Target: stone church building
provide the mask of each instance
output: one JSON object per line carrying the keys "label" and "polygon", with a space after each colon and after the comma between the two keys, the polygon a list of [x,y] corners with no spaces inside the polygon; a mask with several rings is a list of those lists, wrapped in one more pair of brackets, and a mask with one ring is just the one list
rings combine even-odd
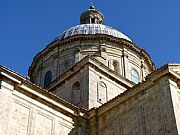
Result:
{"label": "stone church building", "polygon": [[66,30],[58,36],[43,50],[35,56],[28,72],[30,79],[19,74],[3,66],[0,66],[0,135],[176,135],[180,134],[180,64],[168,64],[157,70],[150,56],[146,51],[139,47],[128,37],[121,32],[104,24],[104,17],[102,13],[98,11],[92,6],[80,15],[80,24]]}

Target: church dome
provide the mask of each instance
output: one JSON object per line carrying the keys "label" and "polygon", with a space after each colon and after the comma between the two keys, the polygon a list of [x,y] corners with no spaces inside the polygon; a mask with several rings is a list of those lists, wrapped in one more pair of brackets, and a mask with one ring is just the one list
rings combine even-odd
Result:
{"label": "church dome", "polygon": [[111,70],[125,79],[131,80],[136,83],[143,81],[146,75],[155,70],[155,68],[153,63],[148,53],[139,47],[127,36],[121,32],[111,27],[104,24],[104,17],[102,13],[96,10],[95,10],[94,6],[90,6],[90,8],[81,14],[80,19],[80,24],[72,27],[66,30],[61,34],[54,39],[47,47],[36,55],[29,69],[29,75],[32,82],[42,87],[46,87],[53,81],[64,74],[71,69],[86,57],[90,56],[98,61],[108,68],[108,71]]}
{"label": "church dome", "polygon": [[60,40],[62,40],[69,37],[80,35],[97,35],[95,34],[107,35],[119,38],[122,38],[132,42],[133,41],[121,32],[113,28],[106,25],[103,25],[104,21],[104,17],[102,13],[99,11],[95,10],[94,6],[90,6],[90,8],[86,11],[81,14],[80,19],[80,25],[77,25],[66,30],[61,34],[57,37],[56,36],[55,41]]}
{"label": "church dome", "polygon": [[121,32],[113,28],[106,25],[100,24],[82,24],[80,25],[79,25],[72,27],[71,28],[66,30],[61,34],[57,37],[56,36],[55,41],[58,40],[62,40],[69,37],[79,35],[91,35],[100,34],[109,35],[114,37],[121,38],[125,39],[129,41],[133,41]]}

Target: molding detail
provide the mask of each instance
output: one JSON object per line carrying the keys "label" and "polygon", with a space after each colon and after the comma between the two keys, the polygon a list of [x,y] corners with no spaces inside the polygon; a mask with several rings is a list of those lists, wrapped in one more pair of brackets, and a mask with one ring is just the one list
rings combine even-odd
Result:
{"label": "molding detail", "polygon": [[[92,42],[97,41],[101,41],[99,42],[104,43],[117,44],[121,49],[125,48],[132,51],[141,57],[146,63],[147,61],[148,66],[151,71],[154,71],[156,68],[154,64],[151,59],[150,55],[144,50],[141,48],[140,48],[132,42],[129,41],[125,39],[122,39],[114,37],[107,35],[98,34],[96,35],[79,35],[71,37],[68,38],[60,41],[60,40],[50,43],[45,49],[37,54],[33,60],[32,64],[29,68],[28,74],[30,77],[33,76],[33,73],[35,69],[39,62],[40,61],[48,54],[53,51],[53,49],[62,47],[67,46],[71,46],[71,45],[79,43],[80,40],[82,45],[82,43],[87,43],[90,41]],[[105,47],[104,45],[103,47]]]}

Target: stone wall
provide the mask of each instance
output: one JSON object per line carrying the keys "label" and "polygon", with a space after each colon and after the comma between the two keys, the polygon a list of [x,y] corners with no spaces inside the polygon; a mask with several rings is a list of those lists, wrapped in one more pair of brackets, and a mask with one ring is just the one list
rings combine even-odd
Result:
{"label": "stone wall", "polygon": [[76,107],[75,107],[61,99],[59,99],[55,96],[49,93],[44,90],[39,88],[28,82],[25,79],[21,81],[13,78],[13,76],[7,76],[1,76],[0,87],[0,134],[3,135],[17,135],[15,134],[22,135],[76,135],[74,134],[83,135],[86,133],[86,120],[83,116],[86,114]]}
{"label": "stone wall", "polygon": [[[69,71],[59,78],[59,82],[53,82],[52,86],[50,86],[49,91],[75,105],[89,110],[91,108],[100,106],[105,103],[114,98],[125,91],[128,88],[132,87],[135,84],[125,79],[114,71],[109,69],[108,67],[104,67],[100,62],[96,63],[97,61],[96,59],[92,59],[92,58],[87,57],[82,61],[80,62]],[[78,90],[73,88],[74,84],[78,83],[77,82],[80,84]],[[104,72],[108,72],[108,74],[106,73]],[[121,77],[121,79],[117,77]]]}
{"label": "stone wall", "polygon": [[[62,81],[61,84],[51,91],[53,93],[59,97],[60,97],[73,104],[80,107],[88,109],[88,102],[89,84],[89,72],[87,67],[82,69],[81,69],[72,76]],[[73,85],[79,81],[80,87],[79,89],[73,89]]]}
{"label": "stone wall", "polygon": [[94,107],[98,107],[105,103],[114,98],[125,91],[127,89],[116,82],[112,80],[106,76],[99,72],[95,69],[91,67],[89,69],[89,109],[93,108]]}
{"label": "stone wall", "polygon": [[[169,77],[164,77],[156,81],[147,80],[146,82],[139,85],[127,91],[115,99],[100,107],[99,108],[90,110],[90,120],[91,134],[94,135],[98,134],[99,135],[147,135],[152,135],[150,134],[157,135],[178,135],[177,127],[179,124],[179,113],[179,99],[177,98],[172,100],[172,95],[177,95],[177,90],[171,87],[172,83]],[[176,116],[174,113],[174,106],[177,108],[175,110]],[[174,105],[173,107],[173,100],[178,100],[174,101]],[[176,125],[176,118],[178,123]],[[176,94],[171,94],[175,92]]]}

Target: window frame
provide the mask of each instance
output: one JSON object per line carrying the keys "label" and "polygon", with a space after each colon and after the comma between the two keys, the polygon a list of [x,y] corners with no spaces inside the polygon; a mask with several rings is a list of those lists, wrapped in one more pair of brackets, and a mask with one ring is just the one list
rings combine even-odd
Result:
{"label": "window frame", "polygon": [[136,84],[138,84],[140,82],[140,78],[139,73],[135,68],[132,68],[131,71],[131,81],[135,83]]}
{"label": "window frame", "polygon": [[[106,103],[108,100],[107,86],[105,82],[101,81],[97,82],[97,102],[101,103],[102,104]],[[103,97],[105,98],[102,98]]]}

